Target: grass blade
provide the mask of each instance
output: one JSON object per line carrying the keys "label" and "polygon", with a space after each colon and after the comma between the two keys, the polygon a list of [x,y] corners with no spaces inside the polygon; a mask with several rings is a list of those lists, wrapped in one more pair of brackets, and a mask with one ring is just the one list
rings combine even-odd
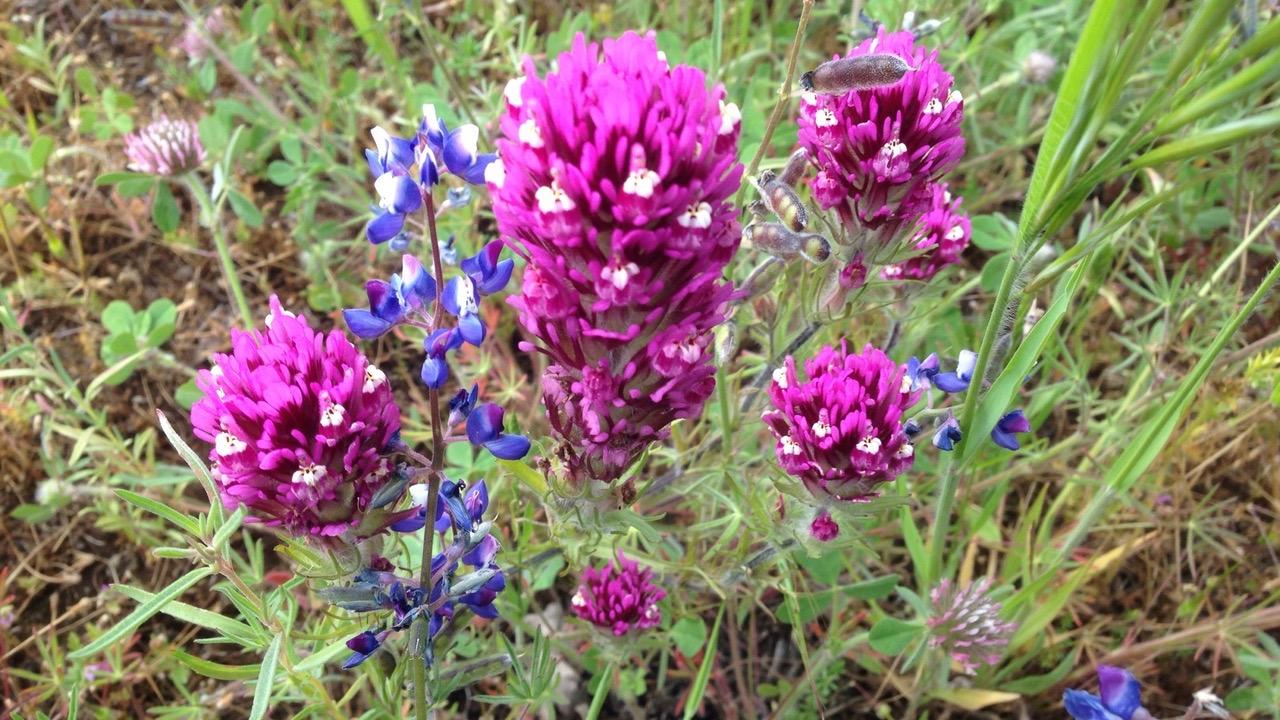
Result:
{"label": "grass blade", "polygon": [[683,716],[684,720],[691,720],[697,712],[704,696],[716,655],[718,636],[726,605],[722,603],[707,642],[703,660],[690,691],[686,701]]}

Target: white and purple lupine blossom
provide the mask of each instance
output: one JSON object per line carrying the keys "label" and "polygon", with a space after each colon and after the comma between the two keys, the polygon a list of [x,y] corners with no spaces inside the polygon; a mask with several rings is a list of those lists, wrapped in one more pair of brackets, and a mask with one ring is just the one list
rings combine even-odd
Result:
{"label": "white and purple lupine blossom", "polygon": [[977,362],[978,357],[976,353],[967,349],[960,352],[957,362],[956,371],[936,374],[932,379],[933,385],[948,393],[955,393],[965,390],[969,387]]}
{"label": "white and purple lupine blossom", "polygon": [[1074,720],[1151,720],[1152,716],[1141,704],[1141,685],[1130,672],[1119,667],[1100,665],[1097,669],[1099,681],[1099,694],[1095,695],[1081,690],[1069,689],[1064,692],[1063,699],[1065,709]]}
{"label": "white and purple lupine blossom", "polygon": [[930,634],[930,647],[942,648],[965,673],[974,674],[980,666],[994,666],[999,662],[1016,628],[1017,624],[1000,620],[1002,605],[989,597],[990,579],[985,577],[962,588],[945,578],[931,590],[930,597],[933,613],[926,621]]}
{"label": "white and purple lupine blossom", "polygon": [[196,123],[186,119],[172,119],[162,114],[141,129],[124,137],[125,149],[129,170],[163,176],[179,175],[196,168],[206,159],[206,152],[201,142]]}
{"label": "white and purple lupine blossom", "polygon": [[[322,590],[321,595],[339,607],[355,612],[392,611],[389,626],[365,631],[346,642],[354,654],[344,663],[343,668],[355,667],[371,657],[392,633],[408,629],[419,616],[429,613],[427,643],[422,656],[429,666],[433,659],[431,644],[442,629],[455,618],[457,610],[465,608],[480,617],[491,619],[499,615],[493,601],[506,584],[504,574],[494,561],[500,544],[489,532],[491,525],[482,518],[489,504],[487,490],[482,480],[462,497],[463,485],[446,480],[441,486],[435,531],[442,532],[453,527],[453,542],[431,560],[430,593],[416,580],[395,575],[389,562],[375,556],[372,566],[357,573],[351,585]],[[421,484],[409,488],[419,514],[391,525],[392,529],[403,532],[415,532],[425,526],[427,485]],[[460,563],[472,568],[471,572],[459,576]]]}
{"label": "white and purple lupine blossom", "polygon": [[503,432],[504,408],[494,403],[484,403],[474,408],[468,416],[466,426],[468,439],[475,447],[483,447],[496,457],[508,460],[516,460],[525,456],[530,448],[530,440],[522,435]]}
{"label": "white and purple lupine blossom", "polygon": [[922,361],[914,356],[908,359],[903,384],[904,392],[915,392],[931,388],[933,379],[940,373],[940,363],[936,353],[931,353]]}
{"label": "white and purple lupine blossom", "polygon": [[415,256],[406,253],[402,258],[402,272],[391,276],[389,281],[378,279],[369,280],[366,285],[370,309],[343,309],[344,319],[352,332],[363,339],[370,339],[380,336],[415,312],[425,312],[435,299],[436,282]]}
{"label": "white and purple lupine blossom", "polygon": [[378,213],[368,226],[366,233],[371,243],[378,244],[396,238],[402,232],[407,215],[418,210],[433,186],[441,181],[441,174],[448,172],[471,184],[484,183],[485,168],[497,157],[492,154],[480,154],[477,149],[479,130],[475,125],[468,124],[451,131],[438,117],[433,105],[423,105],[423,116],[418,131],[412,139],[393,136],[381,127],[374,127],[371,132],[376,148],[366,149],[365,154],[378,196]]}
{"label": "white and purple lupine blossom", "polygon": [[944,422],[939,425],[932,438],[932,442],[933,446],[942,451],[951,451],[962,438],[962,433],[957,420],[954,416],[949,415]]}
{"label": "white and purple lupine blossom", "polygon": [[1031,425],[1021,409],[1015,409],[1001,417],[991,432],[991,436],[996,445],[1014,452],[1020,448],[1020,443],[1015,434],[1031,432]]}

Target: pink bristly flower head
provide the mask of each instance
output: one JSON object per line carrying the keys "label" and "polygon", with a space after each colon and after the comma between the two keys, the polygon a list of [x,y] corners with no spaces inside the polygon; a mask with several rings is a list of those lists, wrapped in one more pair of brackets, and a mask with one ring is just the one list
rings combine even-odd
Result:
{"label": "pink bristly flower head", "polygon": [[577,616],[611,632],[616,636],[622,636],[631,631],[655,627],[661,622],[661,614],[657,605],[666,595],[665,591],[652,583],[652,571],[648,568],[642,568],[619,551],[616,564],[608,564],[601,568],[586,567],[583,571],[580,585],[571,600],[571,607]]}
{"label": "pink bristly flower head", "polygon": [[171,119],[163,114],[140,130],[124,136],[125,150],[129,169],[139,172],[164,176],[178,175],[196,168],[206,159],[206,152],[200,140],[196,123],[186,119]]}
{"label": "pink bristly flower head", "polygon": [[739,186],[742,169],[735,156],[741,116],[719,86],[709,90],[703,72],[688,66],[670,67],[652,36],[628,33],[599,45],[578,36],[548,74],[541,77],[528,59],[524,75],[508,84],[498,159],[485,173],[502,237],[528,261],[521,295],[512,299],[523,325],[551,361],[543,377],[544,398],[571,480],[616,480],[650,442],[664,438],[673,419],[696,417],[714,388],[711,340],[734,290],[720,276],[739,246],[740,234],[730,196]]}
{"label": "pink bristly flower head", "polygon": [[961,200],[952,196],[944,182],[932,186],[930,204],[918,219],[913,236],[909,244],[917,254],[900,263],[886,267],[882,272],[882,277],[889,280],[905,279],[928,280],[944,267],[957,262],[965,248],[969,245],[972,233],[969,217],[959,211]]}
{"label": "pink bristly flower head", "polygon": [[351,344],[339,329],[324,335],[312,329],[305,320],[284,309],[273,295],[265,331],[232,331],[232,353],[214,355],[212,368],[198,372],[197,385],[205,395],[191,408],[191,420],[196,436],[214,445],[209,454],[212,474],[228,510],[245,504],[253,522],[280,527],[295,536],[334,537],[358,526],[376,490],[383,485],[391,467],[381,454],[400,429],[399,410],[385,375]]}
{"label": "pink bristly flower head", "polygon": [[839,350],[827,345],[803,365],[807,378],[803,380],[791,356],[775,372],[768,392],[775,408],[764,413],[763,419],[777,437],[776,456],[783,470],[800,479],[817,498],[851,502],[864,502],[878,495],[877,485],[887,482],[911,467],[915,452],[902,427],[904,412],[916,402],[920,393],[911,391],[903,369],[879,349],[867,344],[861,353],[851,354],[843,343]]}
{"label": "pink bristly flower head", "polygon": [[191,62],[198,62],[209,55],[209,44],[204,37],[213,38],[227,31],[228,27],[226,16],[226,10],[219,6],[204,16],[189,17],[177,42],[177,47],[183,51]]}
{"label": "pink bristly flower head", "polygon": [[937,53],[915,45],[911,32],[886,32],[883,28],[852,51],[851,55],[892,54],[903,58],[910,68],[897,84],[832,95],[805,93],[798,119],[800,144],[808,150],[819,171],[810,184],[815,199],[824,209],[835,208],[847,223],[858,221],[874,230],[882,229],[890,234],[914,219],[929,202],[930,186],[956,165],[965,150],[961,129],[963,102],[961,94],[952,89],[952,78],[937,61]]}
{"label": "pink bristly flower head", "polygon": [[1000,661],[1018,624],[1001,620],[1002,605],[989,597],[990,580],[985,577],[962,588],[944,578],[930,593],[933,615],[926,621],[930,634],[930,646],[944,649],[966,674],[974,674],[980,666],[994,666]]}

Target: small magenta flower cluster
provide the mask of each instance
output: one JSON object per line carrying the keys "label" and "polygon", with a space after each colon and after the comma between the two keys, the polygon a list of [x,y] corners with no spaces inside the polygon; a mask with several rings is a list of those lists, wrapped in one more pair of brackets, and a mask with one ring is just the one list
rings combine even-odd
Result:
{"label": "small magenta flower cluster", "polygon": [[963,587],[944,579],[929,592],[932,614],[926,622],[930,635],[929,643],[932,647],[941,648],[965,674],[974,674],[982,666],[994,666],[1000,661],[1017,625],[1000,619],[1002,605],[989,597],[990,580],[985,577]]}

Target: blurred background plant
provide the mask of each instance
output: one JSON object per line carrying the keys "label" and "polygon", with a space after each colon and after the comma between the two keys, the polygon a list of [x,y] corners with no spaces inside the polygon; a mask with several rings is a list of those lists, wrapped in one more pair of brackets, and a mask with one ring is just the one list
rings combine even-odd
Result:
{"label": "blurred background plant", "polygon": [[[1276,283],[1280,28],[1274,3],[1062,1],[551,3],[524,1],[289,3],[257,0],[217,9],[147,2],[116,10],[81,0],[18,3],[0,21],[0,231],[3,235],[0,374],[0,695],[14,717],[235,717],[268,711],[326,717],[399,717],[403,671],[338,669],[358,620],[325,605],[307,589],[326,580],[327,559],[240,524],[209,503],[192,469],[157,436],[154,408],[180,418],[193,398],[183,385],[245,318],[230,298],[213,235],[220,234],[256,325],[272,292],[328,325],[341,307],[361,306],[363,281],[397,265],[361,237],[370,195],[360,154],[371,125],[413,126],[419,105],[432,102],[495,139],[504,86],[525,53],[545,67],[581,31],[597,37],[653,27],[670,62],[700,65],[742,110],[740,155],[751,171],[782,168],[796,140],[797,75],[870,36],[876,21],[937,49],[965,99],[966,156],[947,179],[973,220],[973,247],[929,284],[872,281],[835,313],[815,302],[828,272],[801,259],[773,265],[762,292],[737,307],[714,394],[700,420],[675,423],[670,444],[652,446],[636,472],[637,505],[577,523],[565,522],[547,480],[530,465],[496,460],[461,443],[448,446],[449,477],[488,481],[493,511],[504,520],[508,588],[496,600],[503,619],[453,637],[439,695],[456,714],[512,713],[745,717],[1054,715],[1062,689],[1089,683],[1095,662],[1126,666],[1143,681],[1145,706],[1157,716],[1179,715],[1208,687],[1241,717],[1270,717],[1275,707],[1277,520],[1280,414]],[[982,439],[1011,405],[1024,407],[1035,431],[1016,455],[968,441],[946,456],[925,452],[879,501],[844,520],[838,540],[816,545],[760,418],[759,389],[783,355],[805,356],[838,338],[884,345],[895,360],[974,348],[989,383],[963,395],[957,414],[964,437]],[[581,567],[609,562],[621,548],[665,588],[660,625],[618,654],[568,611]],[[1019,624],[1000,663],[962,679],[927,642],[928,592],[942,578],[965,585],[989,577],[1003,619]],[[524,333],[494,312],[494,342],[461,351],[456,361],[548,453],[536,358],[516,349]],[[160,114],[197,120],[209,202],[150,177],[125,176],[124,137]],[[394,340],[364,347],[395,384],[408,440],[428,437],[417,350]],[[481,198],[440,218],[465,258],[497,234],[489,204]],[[745,245],[727,274],[742,283],[764,256]],[[215,576],[188,563],[199,555],[227,573]]]}

